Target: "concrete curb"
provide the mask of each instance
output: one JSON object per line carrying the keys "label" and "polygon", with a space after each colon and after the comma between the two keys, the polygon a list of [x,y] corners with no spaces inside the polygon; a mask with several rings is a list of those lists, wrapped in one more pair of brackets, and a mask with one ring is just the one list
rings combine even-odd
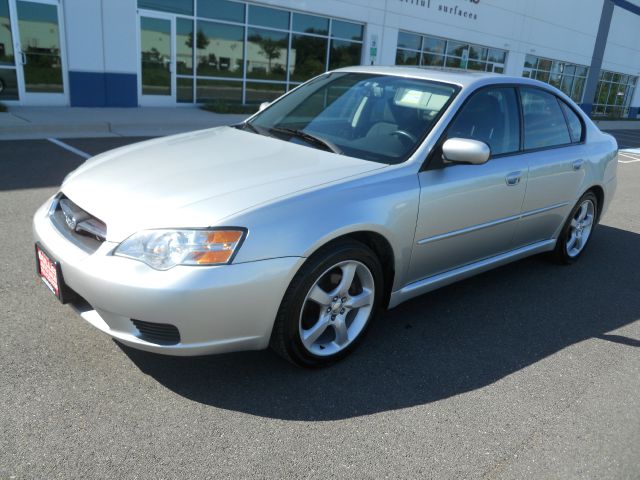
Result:
{"label": "concrete curb", "polygon": [[208,112],[198,108],[153,107],[126,108],[81,108],[59,107],[11,107],[8,112],[0,113],[0,140],[86,137],[133,136],[160,136],[210,128],[237,123],[245,119],[248,115],[220,114]]}

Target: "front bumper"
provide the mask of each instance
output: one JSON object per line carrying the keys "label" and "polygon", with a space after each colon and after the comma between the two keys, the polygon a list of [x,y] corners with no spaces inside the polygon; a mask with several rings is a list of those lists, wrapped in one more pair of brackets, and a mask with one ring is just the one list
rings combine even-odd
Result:
{"label": "front bumper", "polygon": [[[65,238],[49,220],[47,202],[35,214],[33,225],[35,239],[60,263],[65,283],[90,305],[81,303],[74,305],[82,317],[97,328],[131,347],[164,354],[185,356],[267,348],[276,313],[286,289],[304,259],[296,256],[230,265],[204,267],[178,266],[166,271],[156,271],[142,262],[110,255],[117,243],[105,242],[94,254],[89,254]],[[143,339],[131,319],[176,326],[180,334],[179,344],[165,345]]]}

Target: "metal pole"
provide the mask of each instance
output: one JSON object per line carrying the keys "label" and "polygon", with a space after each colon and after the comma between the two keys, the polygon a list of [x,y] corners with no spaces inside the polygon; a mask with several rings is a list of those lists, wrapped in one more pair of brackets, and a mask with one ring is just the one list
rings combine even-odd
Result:
{"label": "metal pole", "polygon": [[595,44],[593,52],[592,59],[587,78],[584,91],[582,107],[585,112],[589,114],[592,110],[600,75],[604,55],[614,9],[614,2],[611,0],[604,0],[602,12]]}

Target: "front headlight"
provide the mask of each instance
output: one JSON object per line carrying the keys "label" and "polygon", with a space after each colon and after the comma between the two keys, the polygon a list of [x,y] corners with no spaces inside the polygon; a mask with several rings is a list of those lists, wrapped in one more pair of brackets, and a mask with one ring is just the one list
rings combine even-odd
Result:
{"label": "front headlight", "polygon": [[208,265],[229,264],[244,238],[246,230],[234,228],[219,228],[215,229],[153,230],[147,230],[134,234],[119,245],[114,252],[114,255],[140,260],[156,270],[166,270],[178,265]]}

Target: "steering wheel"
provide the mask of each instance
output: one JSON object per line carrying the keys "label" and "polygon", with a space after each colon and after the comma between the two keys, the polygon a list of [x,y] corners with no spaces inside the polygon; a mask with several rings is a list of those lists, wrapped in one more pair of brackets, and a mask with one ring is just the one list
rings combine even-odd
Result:
{"label": "steering wheel", "polygon": [[414,135],[404,130],[397,130],[390,134],[398,137],[399,139],[403,140],[409,140],[411,143],[411,145],[417,144],[418,140]]}

